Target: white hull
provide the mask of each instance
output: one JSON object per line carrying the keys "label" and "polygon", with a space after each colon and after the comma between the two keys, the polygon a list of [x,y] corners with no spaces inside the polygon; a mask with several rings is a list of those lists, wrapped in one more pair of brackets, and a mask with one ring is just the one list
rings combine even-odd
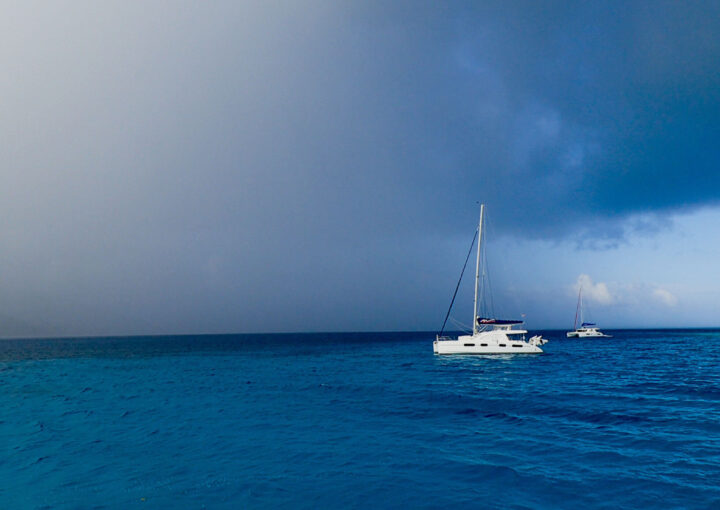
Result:
{"label": "white hull", "polygon": [[590,337],[599,338],[611,338],[611,335],[607,335],[597,330],[581,331],[575,331],[567,332],[566,336],[569,338],[586,338]]}
{"label": "white hull", "polygon": [[[504,332],[495,330],[477,333],[473,335],[460,336],[457,340],[439,338],[433,343],[434,354],[539,354],[544,351],[537,345],[546,342],[538,337],[534,337],[529,341],[512,338]],[[519,330],[512,333],[521,333]]]}

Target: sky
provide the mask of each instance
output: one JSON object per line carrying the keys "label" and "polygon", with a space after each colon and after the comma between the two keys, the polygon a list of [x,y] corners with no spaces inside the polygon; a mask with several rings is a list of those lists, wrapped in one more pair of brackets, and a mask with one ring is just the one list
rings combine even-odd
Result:
{"label": "sky", "polygon": [[[320,331],[439,330],[477,223],[478,201],[488,205],[487,251],[496,313],[525,317],[530,328],[572,327],[578,290],[582,284],[590,317],[604,327],[720,327],[720,6],[717,2],[629,1],[618,2],[250,1],[110,1],[0,1],[0,299],[0,337]],[[464,282],[451,317],[460,324],[471,322],[473,290]]]}

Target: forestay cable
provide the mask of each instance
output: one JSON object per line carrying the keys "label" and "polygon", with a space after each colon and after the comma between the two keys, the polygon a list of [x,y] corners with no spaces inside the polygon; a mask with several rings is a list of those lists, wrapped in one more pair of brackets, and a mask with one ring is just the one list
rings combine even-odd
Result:
{"label": "forestay cable", "polygon": [[472,242],[470,247],[459,279],[448,310],[446,316],[439,334],[440,337],[444,331],[445,326],[452,308],[463,276],[477,236],[478,230],[476,229]]}

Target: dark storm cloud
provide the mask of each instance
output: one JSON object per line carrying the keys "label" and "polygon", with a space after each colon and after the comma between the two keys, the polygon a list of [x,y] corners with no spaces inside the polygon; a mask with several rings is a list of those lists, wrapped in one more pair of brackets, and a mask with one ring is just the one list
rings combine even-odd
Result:
{"label": "dark storm cloud", "polygon": [[[720,126],[720,76],[714,63],[720,60],[720,18],[717,4],[662,2],[640,3],[558,3],[516,2],[497,7],[468,8],[460,15],[454,12],[445,22],[455,30],[426,29],[426,33],[447,35],[447,40],[435,41],[445,51],[431,59],[417,83],[434,85],[417,105],[417,110],[427,112],[425,126],[434,131],[421,138],[441,154],[424,169],[438,176],[432,188],[447,200],[481,197],[510,228],[523,235],[562,236],[591,224],[594,235],[615,237],[622,232],[623,219],[638,213],[666,213],[718,202],[720,151],[716,144]],[[457,66],[448,68],[448,57]],[[434,15],[429,25],[439,23]]]}
{"label": "dark storm cloud", "polygon": [[465,244],[476,215],[476,200],[487,202],[502,234],[560,239],[571,236],[619,239],[628,228],[646,231],[663,227],[667,213],[717,203],[719,191],[718,4],[712,3],[486,2],[448,5],[437,2],[326,2],[128,2],[26,3],[6,8],[0,25],[1,92],[0,143],[5,154],[0,192],[2,308],[19,330],[69,333],[396,328],[413,323],[417,313],[407,301],[407,292],[423,295],[446,289],[449,267],[454,274],[457,256],[427,247]]}

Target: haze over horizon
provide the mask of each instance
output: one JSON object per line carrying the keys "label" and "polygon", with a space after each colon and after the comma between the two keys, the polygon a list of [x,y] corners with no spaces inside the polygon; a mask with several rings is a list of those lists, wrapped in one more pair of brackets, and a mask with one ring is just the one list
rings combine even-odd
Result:
{"label": "haze over horizon", "polygon": [[[578,286],[583,284],[592,318],[602,327],[720,327],[720,72],[720,5],[716,2],[467,2],[168,2],[4,2],[0,24],[2,185],[0,189],[0,337],[259,332],[437,330],[441,325],[477,221],[477,201],[487,203],[489,263],[496,311],[503,316],[526,315],[528,328],[572,327]],[[472,296],[468,277],[457,299],[453,318],[469,323]]]}

